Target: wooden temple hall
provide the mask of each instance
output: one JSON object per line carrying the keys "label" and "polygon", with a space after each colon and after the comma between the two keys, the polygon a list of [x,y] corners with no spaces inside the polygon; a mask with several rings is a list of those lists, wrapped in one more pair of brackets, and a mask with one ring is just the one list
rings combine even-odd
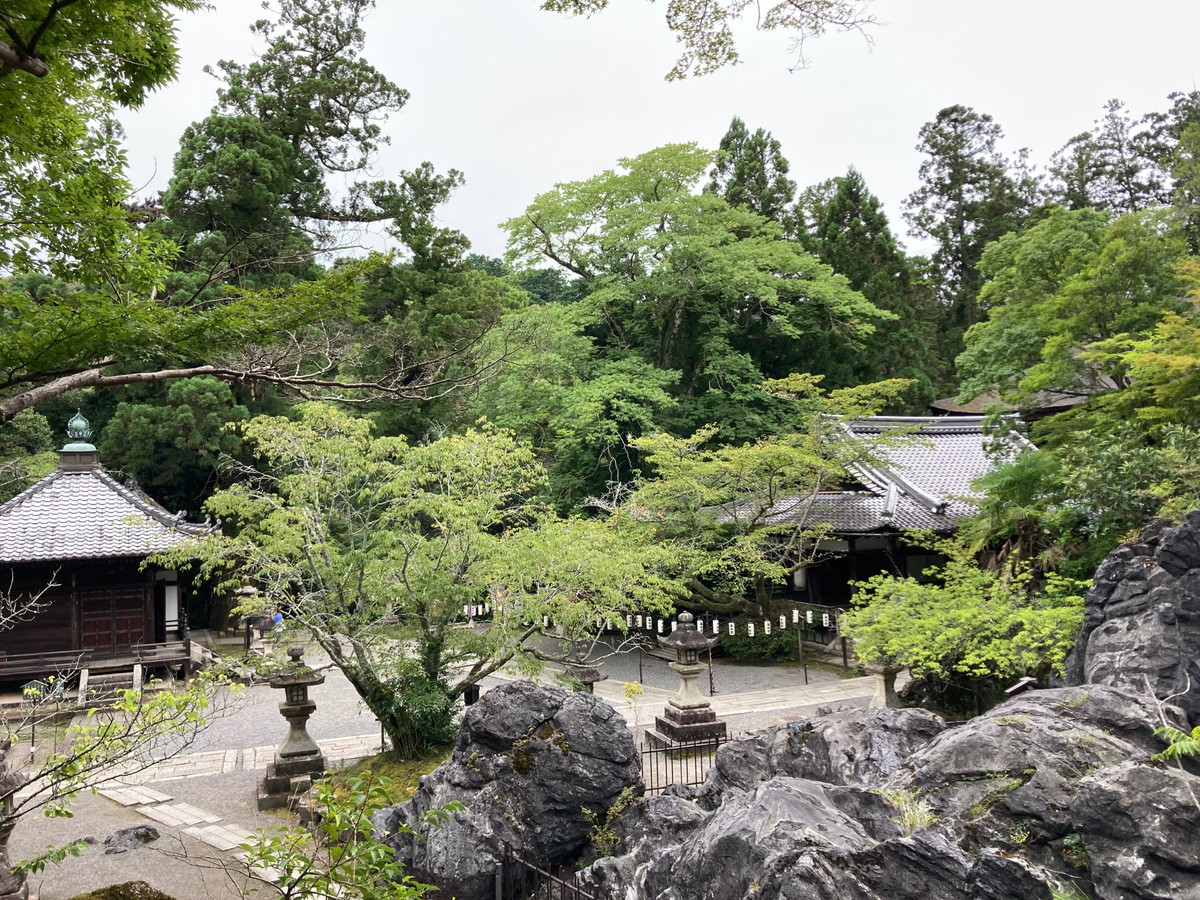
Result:
{"label": "wooden temple hall", "polygon": [[0,507],[0,684],[21,683],[58,674],[80,682],[81,695],[90,674],[129,673],[135,677],[163,669],[189,676],[192,656],[184,587],[175,571],[143,564],[148,556],[214,531],[216,526],[188,523],[182,514],[172,514],[135,487],[121,484],[101,468],[97,448],[88,442],[91,435],[87,420],[77,414],[68,425],[69,442],[59,452],[58,469]]}

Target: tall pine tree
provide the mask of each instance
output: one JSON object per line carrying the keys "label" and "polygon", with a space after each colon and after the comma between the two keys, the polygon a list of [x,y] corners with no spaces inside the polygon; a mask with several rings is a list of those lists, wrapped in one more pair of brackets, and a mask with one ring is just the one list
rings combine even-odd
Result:
{"label": "tall pine tree", "polygon": [[932,325],[931,310],[921,304],[922,289],[911,264],[894,237],[880,200],[868,189],[861,174],[852,166],[846,174],[802,191],[797,206],[798,238],[808,251],[849,280],[851,286],[878,307],[896,314],[899,320],[861,340],[863,346],[851,355],[854,381],[861,383],[889,378],[913,378],[913,387],[900,399],[904,412],[920,413],[950,372],[952,362],[930,354]]}
{"label": "tall pine tree", "polygon": [[721,196],[732,205],[745,207],[756,214],[786,225],[790,216],[790,209],[796,190],[796,183],[787,177],[790,167],[788,160],[782,155],[780,142],[772,137],[771,133],[759,128],[751,135],[742,119],[735,116],[720,143],[718,158],[710,173],[711,180],[704,190]]}
{"label": "tall pine tree", "polygon": [[1036,183],[998,149],[1004,132],[992,117],[960,104],[943,109],[920,130],[917,149],[927,157],[920,167],[921,186],[905,200],[905,216],[913,236],[934,241],[932,267],[940,299],[947,309],[945,334],[952,349],[961,346],[961,333],[981,318],[977,297],[983,280],[976,266],[987,244],[1022,226],[1035,199]]}

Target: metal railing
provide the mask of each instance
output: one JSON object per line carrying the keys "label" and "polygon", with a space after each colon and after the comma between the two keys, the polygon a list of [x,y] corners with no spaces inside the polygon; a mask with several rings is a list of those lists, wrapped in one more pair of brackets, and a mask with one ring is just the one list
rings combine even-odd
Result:
{"label": "metal railing", "polygon": [[579,883],[577,874],[569,874],[559,867],[544,868],[525,859],[518,850],[506,843],[497,869],[495,890],[497,900],[608,900],[607,894],[598,894],[584,889]]}
{"label": "metal railing", "polygon": [[673,786],[697,786],[703,784],[720,746],[736,738],[722,737],[664,747],[643,743],[641,749],[642,771],[646,794],[658,794]]}

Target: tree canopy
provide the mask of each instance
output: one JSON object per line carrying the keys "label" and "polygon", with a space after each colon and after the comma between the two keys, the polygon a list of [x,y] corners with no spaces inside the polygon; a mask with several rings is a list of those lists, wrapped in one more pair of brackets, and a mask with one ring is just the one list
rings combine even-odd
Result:
{"label": "tree canopy", "polygon": [[[654,570],[657,550],[599,520],[559,519],[538,501],[543,473],[530,452],[505,432],[487,425],[425,443],[372,437],[370,423],[318,403],[301,407],[298,420],[262,416],[244,425],[243,437],[261,462],[208,501],[207,510],[223,519],[230,536],[215,536],[178,552],[177,565],[198,557],[207,571],[232,583],[258,587],[262,610],[281,609],[287,619],[307,629],[379,719],[397,751],[413,756],[448,740],[454,700],[468,688],[512,660],[535,666],[538,648],[531,643],[548,616],[570,636],[594,632],[608,620],[621,623],[628,604],[654,610],[664,603],[663,583]],[[467,611],[487,603],[491,610],[485,622],[471,627]]]}

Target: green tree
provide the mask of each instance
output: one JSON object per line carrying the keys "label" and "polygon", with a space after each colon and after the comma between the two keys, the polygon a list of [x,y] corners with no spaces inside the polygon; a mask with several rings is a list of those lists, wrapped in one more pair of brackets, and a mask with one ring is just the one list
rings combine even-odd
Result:
{"label": "green tree", "polygon": [[1166,312],[1183,310],[1183,285],[1177,267],[1184,248],[1178,234],[1164,227],[1164,213],[1132,214],[1109,223],[1105,215],[1094,210],[1056,210],[1024,232],[1009,234],[988,248],[979,269],[991,278],[980,296],[990,316],[967,332],[966,349],[957,361],[964,395],[993,391],[1020,403],[1045,390],[1086,396],[1130,386],[1129,373],[1118,355],[1091,351],[1118,335],[1145,336]]}
{"label": "green tree", "polygon": [[198,8],[199,0],[116,0],[103,6],[71,0],[9,0],[0,11],[0,136],[5,150],[0,156],[0,271],[51,271],[69,278],[101,272],[122,280],[151,262],[162,264],[162,258],[151,256],[126,219],[120,204],[129,191],[113,118],[118,107],[138,107],[147,94],[174,79],[177,63],[174,12]]}
{"label": "green tree", "polygon": [[166,388],[165,403],[127,401],[120,403],[100,436],[107,465],[135,478],[141,487],[170,509],[199,509],[204,499],[219,483],[219,465],[223,456],[234,453],[240,445],[237,436],[227,425],[247,419],[247,408],[236,403],[229,385],[208,376],[173,381]]}
{"label": "green tree", "polygon": [[[457,171],[439,176],[428,162],[394,180],[370,180],[370,163],[379,147],[389,141],[382,128],[389,115],[402,109],[409,96],[361,56],[365,38],[363,20],[374,0],[284,0],[275,20],[259,20],[251,29],[267,42],[264,51],[249,65],[226,60],[218,64],[223,82],[212,114],[186,131],[164,202],[165,219],[159,226],[185,249],[179,266],[211,283],[214,277],[244,285],[248,276],[302,274],[311,267],[314,239],[318,249],[329,249],[346,223],[390,222],[389,231],[409,249],[414,267],[437,267],[457,262],[467,244],[462,234],[436,226],[433,212],[463,180]],[[329,180],[350,181],[344,191],[334,191]]]}
{"label": "green tree", "polygon": [[530,443],[548,472],[548,495],[559,509],[572,509],[590,497],[605,495],[611,485],[630,482],[641,472],[642,461],[633,439],[660,431],[662,414],[675,404],[669,392],[675,377],[635,358],[602,356],[593,339],[583,332],[585,321],[575,305],[536,305],[511,315],[512,322],[492,332],[485,343],[484,359],[496,374],[481,383],[471,400],[468,419],[486,417]]}
{"label": "green tree", "polygon": [[845,634],[854,640],[855,652],[866,663],[911,670],[913,676],[956,687],[970,697],[979,712],[1002,697],[1002,688],[1017,677],[1032,676],[1043,680],[1060,671],[1082,621],[1084,583],[1052,577],[1040,584],[1025,564],[995,570],[982,568],[962,543],[951,539],[935,545],[947,560],[944,566],[926,573],[922,580],[885,575],[876,576],[858,585],[854,609],[841,619]]}
{"label": "green tree", "polygon": [[905,200],[905,216],[914,237],[931,239],[935,244],[932,263],[938,279],[939,298],[947,309],[951,341],[980,319],[977,297],[983,279],[976,267],[987,244],[1022,226],[1033,199],[1033,184],[1017,172],[1012,163],[998,148],[1004,132],[991,116],[957,104],[939,111],[935,120],[921,127],[917,150],[926,156],[920,167],[921,186]]}
{"label": "green tree", "polygon": [[751,135],[742,119],[734,117],[726,133],[722,138],[706,190],[722,197],[732,205],[744,207],[763,217],[786,225],[796,189],[796,183],[787,177],[790,165],[782,153],[780,142],[760,127]]}
{"label": "green tree", "polygon": [[913,386],[903,401],[903,411],[922,412],[934,395],[934,385],[945,382],[950,360],[938,360],[929,350],[936,345],[932,312],[921,303],[922,288],[911,264],[894,237],[879,199],[868,189],[860,173],[851,166],[847,174],[804,190],[797,203],[800,243],[879,308],[895,314],[896,322],[863,338],[861,352],[843,352],[853,373],[845,379],[849,383],[860,383],[889,378],[911,379]]}
{"label": "green tree", "polygon": [[[263,417],[246,424],[244,438],[264,464],[209,501],[208,510],[221,517],[233,534],[179,552],[179,565],[198,553],[209,571],[258,585],[266,606],[283,609],[288,619],[307,629],[375,714],[397,750],[408,757],[451,740],[454,702],[466,689],[510,662],[536,663],[528,640],[541,632],[544,615],[573,635],[589,632],[633,603],[661,608],[663,584],[651,571],[658,550],[599,522],[554,517],[534,501],[544,476],[530,453],[507,433],[488,427],[414,446],[399,438],[371,438],[369,424],[315,403],[301,407],[299,421]],[[465,628],[464,608],[487,601],[493,607],[490,622]]]}
{"label": "green tree", "polygon": [[[862,31],[876,23],[875,18],[865,13],[865,4],[856,0],[777,0],[761,7],[746,0],[674,0],[667,9],[666,24],[682,48],[680,57],[666,77],[670,80],[709,74],[725,66],[735,64],[740,60],[732,26],[752,9],[755,13],[754,25],[758,30],[791,32],[798,44],[797,65],[803,64],[802,46],[805,39],[831,32]],[[587,17],[608,7],[609,0],[542,0],[541,9]]]}
{"label": "green tree", "polygon": [[[257,26],[272,42],[258,63],[243,68],[229,63],[221,117],[205,120],[217,132],[210,143],[199,128],[191,133],[180,162],[191,183],[178,178],[170,187],[171,219],[140,230],[121,204],[129,191],[111,117],[117,105],[136,105],[146,92],[170,80],[176,60],[172,12],[195,4],[126,0],[96,10],[93,3],[20,1],[4,8],[5,46],[29,65],[0,62],[0,134],[7,151],[0,163],[0,266],[18,275],[0,281],[0,421],[77,388],[114,386],[207,374],[224,380],[377,396],[420,397],[443,365],[405,358],[403,371],[391,370],[371,383],[340,380],[339,365],[356,341],[348,322],[357,311],[357,279],[364,266],[347,266],[319,285],[296,283],[314,277],[311,243],[295,229],[302,220],[330,222],[342,215],[388,220],[417,263],[436,265],[462,251],[462,236],[435,227],[433,210],[458,181],[422,165],[396,182],[359,181],[337,201],[315,173],[354,168],[382,141],[378,118],[404,94],[372,77],[358,56],[362,2],[286,2],[279,25]],[[53,290],[31,283],[25,274],[48,272],[63,279]],[[48,68],[46,78],[27,71],[39,58]],[[211,289],[228,280],[249,291]],[[163,231],[186,244],[182,257]],[[233,197],[244,192],[245,208]]]}
{"label": "green tree", "polygon": [[1049,172],[1053,178],[1049,190],[1050,197],[1073,209],[1089,207],[1119,215],[1154,208],[1167,200],[1166,178],[1158,156],[1165,153],[1143,122],[1134,122],[1122,100],[1112,99],[1105,106],[1105,113],[1090,130],[1074,137],[1054,155]]}
{"label": "green tree", "polygon": [[52,431],[46,418],[33,410],[25,410],[0,427],[0,503],[11,498],[54,469],[57,461],[52,451],[55,449]]}
{"label": "green tree", "polygon": [[523,215],[508,222],[510,259],[515,265],[548,258],[588,281],[589,293],[580,305],[594,317],[591,330],[606,354],[634,354],[658,370],[678,372],[676,433],[687,433],[706,422],[721,421],[726,440],[749,440],[781,425],[785,409],[755,387],[766,377],[780,377],[795,371],[821,372],[837,363],[810,352],[809,339],[836,330],[851,348],[892,315],[877,309],[826,266],[783,237],[780,226],[711,194],[695,191],[714,157],[694,145],[670,145],[621,162],[622,172],[609,171],[586,181],[564,184],[536,198]]}

